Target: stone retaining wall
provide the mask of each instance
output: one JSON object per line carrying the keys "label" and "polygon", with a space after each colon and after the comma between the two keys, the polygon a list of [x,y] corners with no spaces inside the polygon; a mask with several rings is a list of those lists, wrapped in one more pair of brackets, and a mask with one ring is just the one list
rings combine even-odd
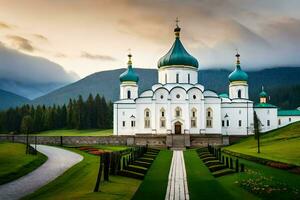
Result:
{"label": "stone retaining wall", "polygon": [[[98,144],[119,145],[129,145],[127,146],[136,145],[146,145],[158,147],[167,147],[166,142],[167,144],[167,135],[158,135],[144,134],[146,135],[126,136],[29,136],[29,143],[35,143],[35,139],[38,144],[61,145],[94,145]],[[219,134],[199,135],[194,135],[190,134],[190,147],[201,147],[209,145],[207,144],[216,145],[229,145],[228,140],[229,142],[228,136],[223,136]],[[26,143],[26,135],[0,135],[0,141],[9,141],[13,142]]]}

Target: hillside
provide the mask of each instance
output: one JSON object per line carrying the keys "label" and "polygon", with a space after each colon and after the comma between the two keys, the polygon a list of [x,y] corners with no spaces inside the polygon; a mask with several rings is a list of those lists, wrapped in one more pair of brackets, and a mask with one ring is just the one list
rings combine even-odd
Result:
{"label": "hillside", "polygon": [[[114,70],[95,73],[76,82],[56,90],[48,94],[38,98],[33,101],[34,104],[43,104],[50,105],[54,103],[59,104],[67,103],[70,98],[76,98],[80,93],[85,99],[89,93],[96,94],[98,93],[105,96],[108,100],[117,100],[119,93],[119,76],[125,69]],[[296,89],[297,91],[293,93],[294,95],[294,99],[293,104],[289,103],[285,97],[281,95],[278,91],[283,89],[287,91],[292,87],[300,85],[300,80],[298,75],[300,74],[300,68],[274,68],[270,69],[266,69],[259,71],[254,71],[248,72],[249,78],[249,84],[250,98],[253,100],[258,100],[258,95],[263,84],[265,88],[272,96],[271,102],[284,108],[294,108],[299,106],[300,98],[300,91],[298,86]],[[219,93],[228,91],[228,77],[230,70],[199,70],[199,83],[203,84],[206,89],[212,89]],[[153,84],[157,82],[157,69],[135,69],[140,76],[139,89],[140,92],[150,88]],[[286,102],[284,104],[280,103],[284,101]]]}
{"label": "hillside", "polygon": [[5,108],[13,107],[24,104],[29,102],[29,99],[26,98],[15,94],[7,91],[3,90],[0,89],[0,110],[7,109]]}
{"label": "hillside", "polygon": [[259,157],[282,162],[294,164],[300,166],[300,156],[299,152],[300,140],[300,122],[298,122],[287,126],[268,133],[261,137],[261,152],[259,155],[257,152],[257,140],[255,140],[253,136],[242,140],[238,143],[225,148],[225,149],[240,153]]}

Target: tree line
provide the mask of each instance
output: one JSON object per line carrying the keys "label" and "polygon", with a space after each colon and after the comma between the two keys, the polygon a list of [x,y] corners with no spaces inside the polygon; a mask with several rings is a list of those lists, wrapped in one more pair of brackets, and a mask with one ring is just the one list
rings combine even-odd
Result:
{"label": "tree line", "polygon": [[20,107],[12,108],[0,112],[0,131],[4,133],[30,133],[58,129],[105,129],[112,128],[113,114],[113,105],[111,101],[107,102],[103,96],[101,97],[98,93],[94,98],[91,93],[85,101],[81,95],[76,99],[70,99],[68,104],[48,106],[42,105],[35,106],[27,104]]}

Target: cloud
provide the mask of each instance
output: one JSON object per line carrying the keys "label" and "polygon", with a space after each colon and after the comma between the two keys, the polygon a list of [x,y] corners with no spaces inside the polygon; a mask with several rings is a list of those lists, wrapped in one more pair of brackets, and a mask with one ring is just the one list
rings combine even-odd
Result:
{"label": "cloud", "polygon": [[41,57],[32,56],[25,54],[13,49],[8,48],[0,44],[0,79],[12,80],[18,82],[26,84],[35,84],[38,86],[39,84],[66,83],[72,82],[78,79],[77,75],[73,73],[66,72],[63,67],[58,64]]}
{"label": "cloud", "polygon": [[0,22],[0,29],[11,29],[12,27],[12,26],[6,23],[2,22]]}
{"label": "cloud", "polygon": [[33,46],[31,41],[23,37],[15,35],[8,35],[7,37],[10,41],[13,46],[18,49],[30,52],[32,52],[36,49]]}
{"label": "cloud", "polygon": [[34,37],[42,41],[47,41],[48,42],[49,41],[47,37],[43,35],[39,34],[33,34]]}
{"label": "cloud", "polygon": [[60,58],[66,58],[68,56],[66,54],[58,52],[59,53],[57,53],[53,56]]}
{"label": "cloud", "polygon": [[81,53],[81,57],[84,58],[95,60],[110,61],[114,61],[117,60],[113,57],[107,55],[97,54],[92,54],[85,51],[82,51]]}

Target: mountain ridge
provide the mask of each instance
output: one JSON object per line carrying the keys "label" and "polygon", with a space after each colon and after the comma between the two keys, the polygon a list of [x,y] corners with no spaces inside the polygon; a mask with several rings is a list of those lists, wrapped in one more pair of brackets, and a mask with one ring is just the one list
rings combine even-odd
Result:
{"label": "mountain ridge", "polygon": [[[36,105],[41,104],[49,105],[56,104],[63,104],[68,102],[70,98],[76,98],[81,94],[85,99],[90,93],[94,95],[98,93],[105,96],[106,99],[114,101],[118,98],[119,92],[119,75],[126,70],[124,67],[119,69],[97,72],[75,82],[60,88],[33,100],[32,103]],[[250,99],[254,100],[254,101],[258,99],[258,95],[263,85],[267,92],[283,86],[289,87],[297,85],[300,85],[300,80],[297,75],[300,74],[300,67],[277,67],[275,68],[270,68],[257,71],[248,71],[249,79],[249,93]],[[228,87],[229,85],[228,76],[232,71],[225,69],[210,69],[206,70],[198,70],[198,82],[203,85],[208,89],[214,90],[218,93],[228,92]],[[147,89],[150,89],[153,84],[157,83],[157,69],[152,69],[134,68],[140,77],[139,86],[139,93]]]}

